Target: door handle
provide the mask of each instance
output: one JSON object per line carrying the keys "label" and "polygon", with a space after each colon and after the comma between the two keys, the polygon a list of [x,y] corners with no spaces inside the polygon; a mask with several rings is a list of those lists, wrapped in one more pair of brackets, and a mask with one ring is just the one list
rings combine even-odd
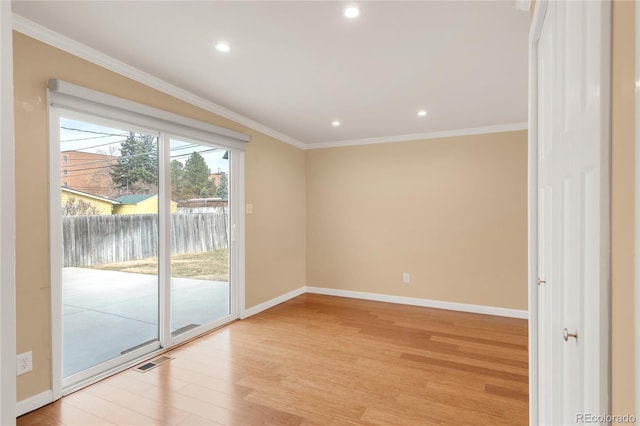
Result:
{"label": "door handle", "polygon": [[538,287],[539,286],[542,284],[546,284],[546,280],[543,280],[539,278],[537,280]]}
{"label": "door handle", "polygon": [[564,328],[563,333],[563,339],[566,341],[564,342],[568,341],[569,337],[575,338],[576,340],[578,339],[578,335],[577,331],[574,333],[569,333],[568,329],[566,328]]}

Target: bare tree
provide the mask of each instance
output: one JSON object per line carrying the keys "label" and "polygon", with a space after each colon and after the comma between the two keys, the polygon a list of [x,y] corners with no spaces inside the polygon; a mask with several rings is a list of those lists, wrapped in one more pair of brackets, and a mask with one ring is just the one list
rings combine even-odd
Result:
{"label": "bare tree", "polygon": [[76,216],[95,215],[99,215],[100,213],[99,209],[93,204],[89,202],[73,197],[69,197],[62,209],[62,216]]}

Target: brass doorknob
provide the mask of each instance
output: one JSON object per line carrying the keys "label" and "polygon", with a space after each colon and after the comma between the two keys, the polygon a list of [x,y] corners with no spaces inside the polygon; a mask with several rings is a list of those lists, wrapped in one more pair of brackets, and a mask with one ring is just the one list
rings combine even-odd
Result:
{"label": "brass doorknob", "polygon": [[569,337],[575,338],[577,341],[578,335],[577,331],[574,333],[569,333],[568,329],[566,328],[564,328],[563,333],[563,339],[566,341],[568,341]]}

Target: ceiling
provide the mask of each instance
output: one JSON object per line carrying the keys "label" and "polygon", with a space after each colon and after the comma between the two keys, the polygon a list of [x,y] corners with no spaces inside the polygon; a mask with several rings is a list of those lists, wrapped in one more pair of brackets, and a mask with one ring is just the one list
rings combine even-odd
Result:
{"label": "ceiling", "polygon": [[[402,136],[527,122],[527,41],[530,18],[528,13],[517,10],[513,1],[359,1],[360,16],[351,20],[343,15],[348,2],[312,1],[83,1],[13,1],[14,13],[258,123],[310,147],[321,143]],[[227,41],[232,49],[227,53],[218,52],[213,46],[220,41]],[[420,109],[427,111],[425,118],[416,116]],[[331,126],[338,119],[341,126]]]}

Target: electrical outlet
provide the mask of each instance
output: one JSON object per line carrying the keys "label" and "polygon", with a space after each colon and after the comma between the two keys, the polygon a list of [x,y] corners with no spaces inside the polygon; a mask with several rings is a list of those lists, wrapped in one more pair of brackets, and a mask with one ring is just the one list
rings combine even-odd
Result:
{"label": "electrical outlet", "polygon": [[254,209],[253,204],[246,204],[246,214],[250,215],[254,213]]}
{"label": "electrical outlet", "polygon": [[33,352],[30,351],[17,355],[16,375],[21,375],[29,372],[33,370],[32,357],[32,353]]}
{"label": "electrical outlet", "polygon": [[402,281],[405,285],[406,284],[410,283],[410,274],[408,273],[403,273],[402,276]]}

